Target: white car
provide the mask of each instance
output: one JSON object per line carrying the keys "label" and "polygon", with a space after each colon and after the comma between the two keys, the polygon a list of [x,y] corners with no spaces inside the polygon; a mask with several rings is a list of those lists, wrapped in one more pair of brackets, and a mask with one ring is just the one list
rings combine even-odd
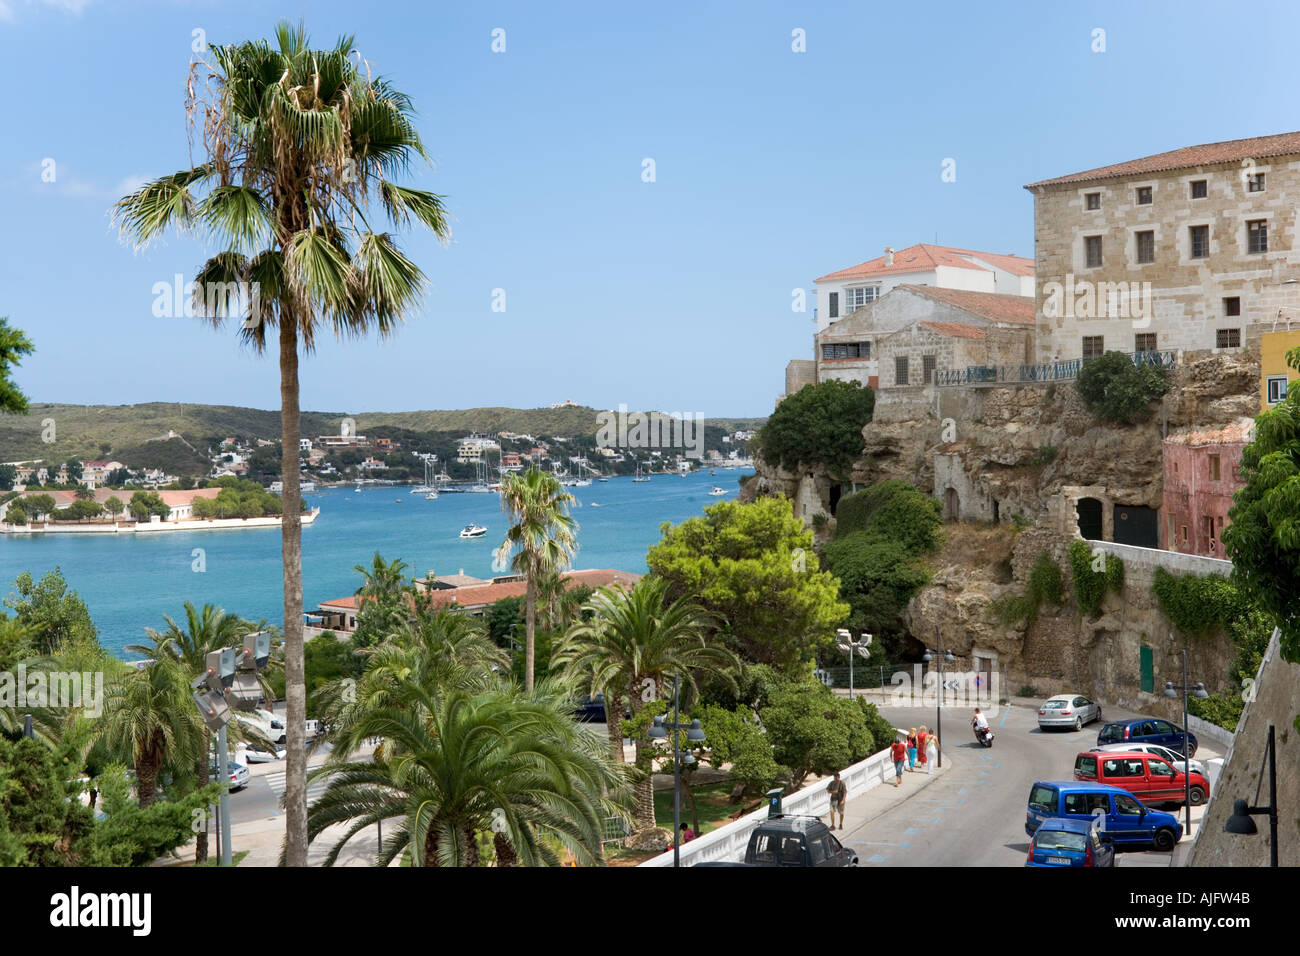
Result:
{"label": "white car", "polygon": [[248,764],[273,762],[285,759],[287,752],[284,748],[277,747],[274,751],[268,751],[253,745],[245,746],[241,744],[236,753],[236,758],[239,762]]}
{"label": "white car", "polygon": [[1061,694],[1050,698],[1041,705],[1038,711],[1038,722],[1040,729],[1068,727],[1077,731],[1081,730],[1084,724],[1101,719],[1101,706],[1085,697],[1073,694]]}
{"label": "white car", "polygon": [[[1185,762],[1183,755],[1177,751],[1162,745],[1150,743],[1135,743],[1131,744],[1111,744],[1094,747],[1091,750],[1103,752],[1146,752],[1162,757],[1181,773],[1186,773]],[[1206,775],[1206,768],[1203,762],[1192,758],[1190,765],[1192,772]]]}

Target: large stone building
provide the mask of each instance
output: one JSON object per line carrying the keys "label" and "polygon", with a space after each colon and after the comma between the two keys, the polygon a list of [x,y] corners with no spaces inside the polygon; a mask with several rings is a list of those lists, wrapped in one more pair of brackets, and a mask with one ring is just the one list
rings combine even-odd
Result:
{"label": "large stone building", "polygon": [[1297,205],[1300,201],[1300,131],[1185,148],[1026,185],[1035,197],[1037,356],[1040,361],[1084,359],[1111,350],[1124,352],[1258,347],[1261,334],[1300,316],[1300,260],[1297,256]]}

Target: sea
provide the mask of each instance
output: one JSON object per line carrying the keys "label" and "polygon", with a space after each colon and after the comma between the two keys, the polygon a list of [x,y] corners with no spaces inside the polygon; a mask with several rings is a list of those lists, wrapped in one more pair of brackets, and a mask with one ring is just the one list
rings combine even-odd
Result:
{"label": "sea", "polygon": [[[36,578],[57,567],[88,607],[103,646],[124,659],[126,645],[145,642],[145,628],[165,628],[165,614],[184,626],[184,602],[211,603],[247,619],[280,625],[283,618],[280,528],[108,535],[0,535],[0,595],[12,596],[14,579],[25,570]],[[462,573],[485,579],[504,572],[493,569],[493,554],[503,539],[508,524],[497,493],[443,493],[431,501],[403,486],[334,487],[303,496],[321,515],[302,531],[304,609],[354,593],[363,581],[354,566],[370,566],[375,553],[407,563],[406,576]],[[578,525],[574,569],[612,569],[645,573],[647,549],[660,540],[662,523],[680,523],[719,501],[734,500],[748,471],[708,468],[686,475],[655,475],[648,483],[620,477],[568,490],[578,500],[571,512]],[[483,538],[460,539],[460,530],[473,522],[488,528]],[[725,496],[709,496],[714,485],[727,491]]]}

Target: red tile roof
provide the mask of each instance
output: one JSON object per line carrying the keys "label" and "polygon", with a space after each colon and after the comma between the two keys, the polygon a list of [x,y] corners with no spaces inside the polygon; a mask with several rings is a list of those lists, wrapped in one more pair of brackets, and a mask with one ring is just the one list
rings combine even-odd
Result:
{"label": "red tile roof", "polygon": [[1123,177],[1207,165],[1284,155],[1300,154],[1300,131],[1280,134],[1221,142],[1181,148],[1137,159],[1028,184],[1024,188],[1032,190],[1040,187]]}
{"label": "red tile roof", "polygon": [[922,243],[894,252],[893,265],[887,266],[883,255],[858,265],[822,276],[815,282],[931,271],[940,266],[988,271],[987,267],[963,257],[975,257],[1017,275],[1034,275],[1034,260],[1007,254],[993,254]]}
{"label": "red tile roof", "polygon": [[949,289],[920,285],[904,284],[899,287],[935,300],[944,302],[983,318],[988,321],[1031,326],[1035,324],[1035,306],[1033,297]]}
{"label": "red tile roof", "polygon": [[1192,446],[1243,444],[1251,442],[1251,434],[1255,424],[1254,418],[1242,418],[1225,426],[1210,428],[1190,428],[1177,430],[1164,439],[1165,444]]}
{"label": "red tile roof", "polygon": [[986,329],[961,323],[921,321],[917,324],[928,328],[942,335],[950,337],[979,339],[986,337]]}
{"label": "red tile roof", "polygon": [[[160,497],[164,503],[171,507],[190,505],[195,498],[215,499],[219,493],[220,488],[205,489],[158,491]],[[94,490],[94,500],[102,505],[111,497],[116,497],[125,504],[129,504],[131,498],[136,490],[152,490],[146,489],[115,490],[101,487]],[[76,500],[76,492],[71,490],[51,490],[46,493],[53,497],[58,507],[66,507]],[[41,493],[33,489],[30,493]]]}
{"label": "red tile roof", "polygon": [[[503,583],[493,583],[432,590],[427,592],[436,608],[451,606],[479,608],[509,597],[523,597],[527,589],[526,581],[512,581]],[[564,575],[568,586],[584,585],[593,589],[611,585],[634,585],[643,575],[630,572],[606,569],[570,571]],[[354,610],[358,608],[357,599],[355,595],[320,603],[319,608],[323,610]]]}

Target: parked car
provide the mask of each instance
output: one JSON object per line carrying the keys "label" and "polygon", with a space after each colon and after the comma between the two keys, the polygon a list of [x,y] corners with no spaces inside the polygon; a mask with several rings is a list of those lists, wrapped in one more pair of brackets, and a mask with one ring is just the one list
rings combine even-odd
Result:
{"label": "parked car", "polygon": [[1025,867],[1115,867],[1115,853],[1113,837],[1099,824],[1096,818],[1074,817],[1050,817],[1041,824],[1031,839]]}
{"label": "parked car", "polygon": [[1146,807],[1125,790],[1108,784],[1073,781],[1038,781],[1031,786],[1027,807],[1025,833],[1032,837],[1046,820],[1055,817],[1078,818],[1099,816],[1104,818],[1104,829],[1111,837],[1116,848],[1153,846],[1162,851],[1170,851],[1182,837],[1182,826],[1174,815]]}
{"label": "parked car", "polygon": [[[241,790],[249,784],[250,774],[248,767],[233,760],[228,760],[227,764],[230,772],[230,787],[231,791]],[[217,762],[214,758],[209,764],[209,775],[215,781],[220,779],[217,767]]]}
{"label": "parked car", "polygon": [[1076,780],[1109,784],[1128,791],[1144,803],[1155,804],[1174,802],[1182,803],[1190,797],[1193,807],[1205,803],[1210,793],[1210,783],[1204,775],[1194,772],[1190,776],[1190,782],[1170,763],[1158,755],[1141,751],[1115,752],[1086,751],[1076,756],[1074,776]]}
{"label": "parked car", "polygon": [[[1125,743],[1152,743],[1162,745],[1183,753],[1183,729],[1166,720],[1153,718],[1138,718],[1129,720],[1110,722],[1105,725],[1098,734],[1097,745]],[[1189,732],[1187,736],[1187,755],[1194,757],[1198,744],[1196,737]]]}
{"label": "parked car", "polygon": [[846,867],[858,865],[858,855],[853,851],[844,847],[823,822],[816,817],[783,815],[766,818],[751,834],[743,863],[702,863],[697,866],[827,867]]}
{"label": "parked car", "polygon": [[[1110,744],[1092,748],[1100,752],[1127,752],[1140,751],[1154,754],[1163,758],[1181,772],[1185,772],[1187,762],[1182,754],[1176,750],[1157,744],[1137,743],[1133,744]],[[1191,771],[1206,775],[1206,767],[1201,761],[1193,759],[1190,762]]]}
{"label": "parked car", "polygon": [[[592,696],[583,697],[576,702],[574,709],[574,716],[578,721],[583,722],[606,723],[606,716],[605,696],[602,692]],[[631,719],[631,714],[629,709],[625,708],[624,719]]]}
{"label": "parked car", "polygon": [[253,745],[241,745],[236,751],[236,759],[247,764],[273,762],[285,759],[287,752],[284,748],[277,747],[272,752]]}
{"label": "parked car", "polygon": [[1083,725],[1101,719],[1101,706],[1086,697],[1070,694],[1062,694],[1051,697],[1040,706],[1038,713],[1038,722],[1040,729],[1068,727],[1078,731],[1082,730]]}

